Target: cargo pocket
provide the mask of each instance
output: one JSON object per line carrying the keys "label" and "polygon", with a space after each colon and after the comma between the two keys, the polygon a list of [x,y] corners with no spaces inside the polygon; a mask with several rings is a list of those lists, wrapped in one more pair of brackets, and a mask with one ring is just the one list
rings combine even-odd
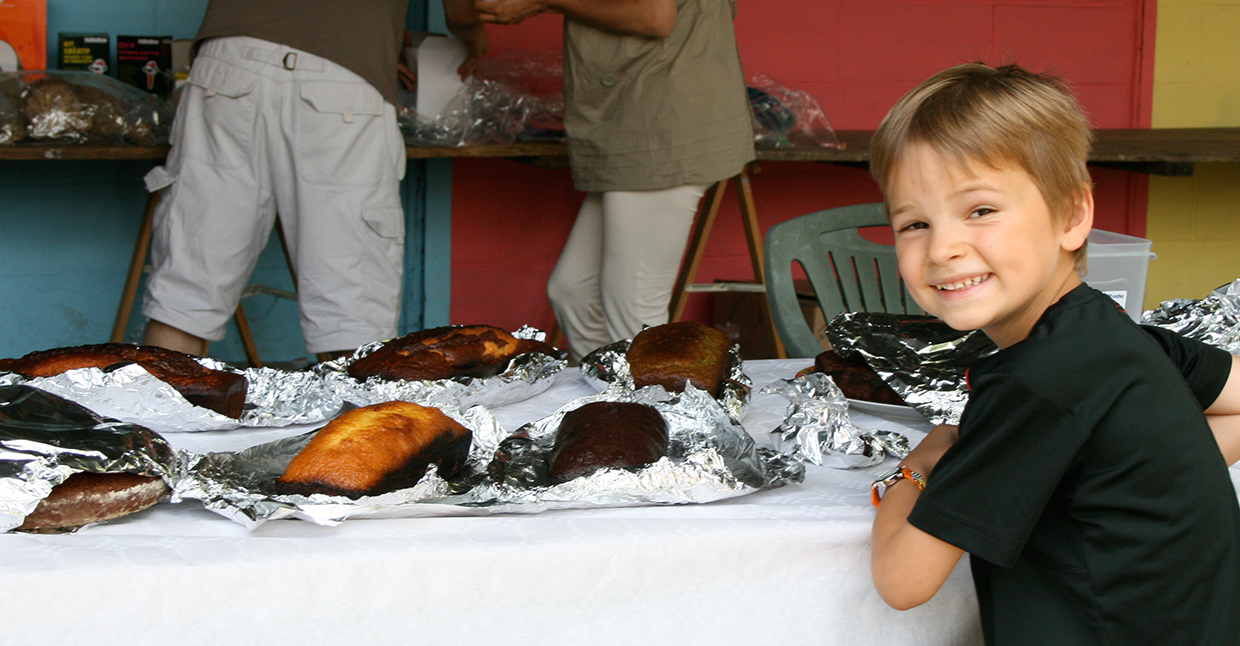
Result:
{"label": "cargo pocket", "polygon": [[370,229],[381,237],[396,240],[402,240],[405,234],[405,215],[403,209],[398,205],[391,206],[364,206],[362,210],[362,218]]}
{"label": "cargo pocket", "polygon": [[307,109],[299,110],[298,141],[299,175],[314,183],[345,186],[376,186],[386,173],[392,173],[390,144],[384,117],[385,100],[369,84],[321,81],[301,83],[300,95]]}
{"label": "cargo pocket", "polygon": [[256,110],[254,92],[260,78],[252,72],[209,57],[201,56],[194,61],[187,83],[186,94],[182,99],[185,106],[174,123],[173,143],[183,147],[183,155],[218,167],[236,169],[247,165],[252,143]]}

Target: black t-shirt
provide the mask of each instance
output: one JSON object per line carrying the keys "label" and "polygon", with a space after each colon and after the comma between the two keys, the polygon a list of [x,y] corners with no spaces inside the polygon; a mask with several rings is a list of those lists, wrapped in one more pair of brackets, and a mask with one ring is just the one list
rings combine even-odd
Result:
{"label": "black t-shirt", "polygon": [[1025,340],[980,361],[969,370],[970,400],[962,416],[958,442],[942,457],[909,519],[914,526],[971,553],[984,633],[988,644],[1240,644],[1240,506],[1225,463],[1202,412],[1218,396],[1230,373],[1230,354],[1166,331],[1134,325],[1107,297],[1082,284],[1048,309]]}

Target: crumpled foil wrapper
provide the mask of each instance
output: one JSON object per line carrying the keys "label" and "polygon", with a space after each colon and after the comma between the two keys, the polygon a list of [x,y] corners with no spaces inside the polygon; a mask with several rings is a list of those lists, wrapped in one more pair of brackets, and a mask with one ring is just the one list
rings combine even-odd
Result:
{"label": "crumpled foil wrapper", "polygon": [[[375,342],[361,347],[349,358],[321,363],[314,368],[328,386],[341,400],[360,406],[396,400],[418,403],[424,400],[447,401],[454,398],[463,407],[478,405],[496,407],[528,399],[545,391],[552,385],[554,375],[568,365],[564,359],[533,352],[514,357],[505,371],[492,377],[481,378],[463,377],[454,379],[418,381],[390,380],[372,377],[360,381],[350,376],[347,371],[350,364],[383,346],[384,342]],[[524,326],[511,334],[516,338],[544,341],[547,334],[530,326]]]}
{"label": "crumpled foil wrapper", "polygon": [[833,350],[842,357],[851,358],[860,355],[901,398],[934,424],[958,424],[968,398],[965,370],[974,362],[997,351],[997,346],[981,331],[958,332],[934,317],[866,312],[845,312],[836,316],[828,326],[827,337]]}
{"label": "crumpled foil wrapper", "polygon": [[161,436],[147,428],[104,418],[77,404],[27,385],[0,385],[0,531],[7,531],[19,526],[53,488],[75,473],[84,471],[106,473],[124,472],[160,477],[170,484],[177,469],[177,455]]}
{"label": "crumpled foil wrapper", "polygon": [[893,431],[863,431],[854,425],[848,413],[848,400],[832,380],[823,373],[812,372],[794,379],[777,381],[763,388],[761,394],[779,394],[790,401],[783,423],[772,432],[777,448],[787,453],[799,455],[813,464],[840,469],[862,468],[881,463],[888,454],[902,459],[910,452],[908,437]]}
{"label": "crumpled foil wrapper", "polygon": [[[632,339],[626,339],[621,341],[598,348],[584,356],[579,364],[582,376],[599,390],[607,390],[614,382],[630,390],[634,389],[633,380],[626,355]],[[730,361],[727,377],[723,385],[718,401],[734,422],[738,423],[743,419],[748,407],[753,380],[743,372],[739,345],[734,345],[729,349]]]}
{"label": "crumpled foil wrapper", "polygon": [[[636,391],[614,382],[608,391],[576,399],[549,416],[527,424],[502,442],[489,469],[489,479],[468,493],[466,505],[505,505],[500,511],[538,511],[563,508],[702,503],[733,497],[804,480],[804,465],[800,458],[756,446],[752,438],[710,394],[688,385],[684,393],[672,394],[661,388],[647,388]],[[548,459],[563,414],[589,403],[601,401],[629,402],[648,405],[659,411],[668,425],[669,442],[668,455],[651,465],[634,469],[606,469],[556,485],[547,477]]]}
{"label": "crumpled foil wrapper", "polygon": [[436,407],[469,429],[473,434],[469,456],[462,471],[450,481],[442,479],[432,466],[416,486],[375,496],[365,496],[355,500],[342,496],[315,494],[309,496],[276,494],[275,482],[291,461],[310,441],[318,430],[233,452],[205,453],[183,452],[181,460],[182,467],[172,493],[173,503],[188,499],[199,500],[207,508],[251,529],[269,520],[285,518],[296,518],[327,526],[336,525],[353,516],[390,517],[411,517],[452,515],[451,504],[422,504],[442,500],[469,489],[479,479],[505,432],[488,410],[478,405],[462,410],[452,402],[432,399],[414,403]]}
{"label": "crumpled foil wrapper", "polygon": [[1208,297],[1199,300],[1177,299],[1162,302],[1158,308],[1144,312],[1141,320],[1142,324],[1153,325],[1169,329],[1182,335],[1225,350],[1234,355],[1240,355],[1240,279],[1214,290]]}
{"label": "crumpled foil wrapper", "polygon": [[[332,526],[352,517],[390,518],[535,513],[556,509],[711,502],[803,480],[804,466],[800,458],[756,447],[744,429],[731,421],[709,394],[690,388],[684,395],[670,395],[658,388],[636,392],[619,388],[577,400],[550,416],[527,425],[508,438],[485,407],[475,406],[463,411],[441,402],[437,407],[472,430],[473,440],[465,470],[448,482],[430,470],[415,487],[355,500],[337,496],[277,495],[273,484],[293,457],[309,442],[313,433],[268,443],[233,453],[184,454],[183,469],[171,499],[198,499],[208,508],[251,529],[270,519],[295,518]],[[657,407],[668,422],[671,441],[670,457],[637,470],[610,469],[554,486],[545,480],[545,455],[563,413],[585,403],[604,399],[643,402]],[[508,456],[505,467],[487,470],[497,455]]]}
{"label": "crumpled foil wrapper", "polygon": [[245,408],[240,419],[233,419],[212,410],[192,405],[170,385],[156,378],[137,364],[129,364],[107,371],[97,368],[76,369],[51,377],[26,378],[12,373],[0,373],[0,383],[24,383],[78,403],[100,415],[151,428],[159,432],[183,432],[229,430],[242,426],[275,427],[313,423],[332,417],[341,409],[344,400],[315,373],[303,371],[284,371],[267,368],[240,370],[210,358],[196,358],[206,368],[243,374],[248,382]]}

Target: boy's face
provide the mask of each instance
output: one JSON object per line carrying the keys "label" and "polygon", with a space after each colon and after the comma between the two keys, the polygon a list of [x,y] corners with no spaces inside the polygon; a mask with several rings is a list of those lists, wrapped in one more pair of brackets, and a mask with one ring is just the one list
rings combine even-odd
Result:
{"label": "boy's face", "polygon": [[1083,244],[1092,223],[1092,200],[1087,193],[1068,224],[1057,224],[1033,179],[1019,166],[996,169],[980,163],[960,165],[945,161],[928,145],[916,143],[908,147],[894,170],[888,196],[900,271],[910,294],[922,308],[959,330],[982,329],[1001,349],[1024,339],[1047,308],[1081,282],[1074,269],[1072,252]]}

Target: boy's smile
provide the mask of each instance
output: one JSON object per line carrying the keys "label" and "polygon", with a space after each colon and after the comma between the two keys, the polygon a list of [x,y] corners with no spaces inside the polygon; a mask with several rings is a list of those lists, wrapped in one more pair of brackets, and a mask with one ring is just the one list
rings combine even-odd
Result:
{"label": "boy's smile", "polygon": [[1073,252],[1083,244],[1092,223],[1092,198],[1086,189],[1068,223],[1058,224],[1033,179],[1020,167],[993,168],[977,161],[961,165],[946,161],[929,146],[920,142],[909,145],[893,172],[888,198],[901,274],[910,293],[921,307],[957,329],[981,329],[1003,349],[1025,338],[1046,309],[1081,282],[1074,268]]}

